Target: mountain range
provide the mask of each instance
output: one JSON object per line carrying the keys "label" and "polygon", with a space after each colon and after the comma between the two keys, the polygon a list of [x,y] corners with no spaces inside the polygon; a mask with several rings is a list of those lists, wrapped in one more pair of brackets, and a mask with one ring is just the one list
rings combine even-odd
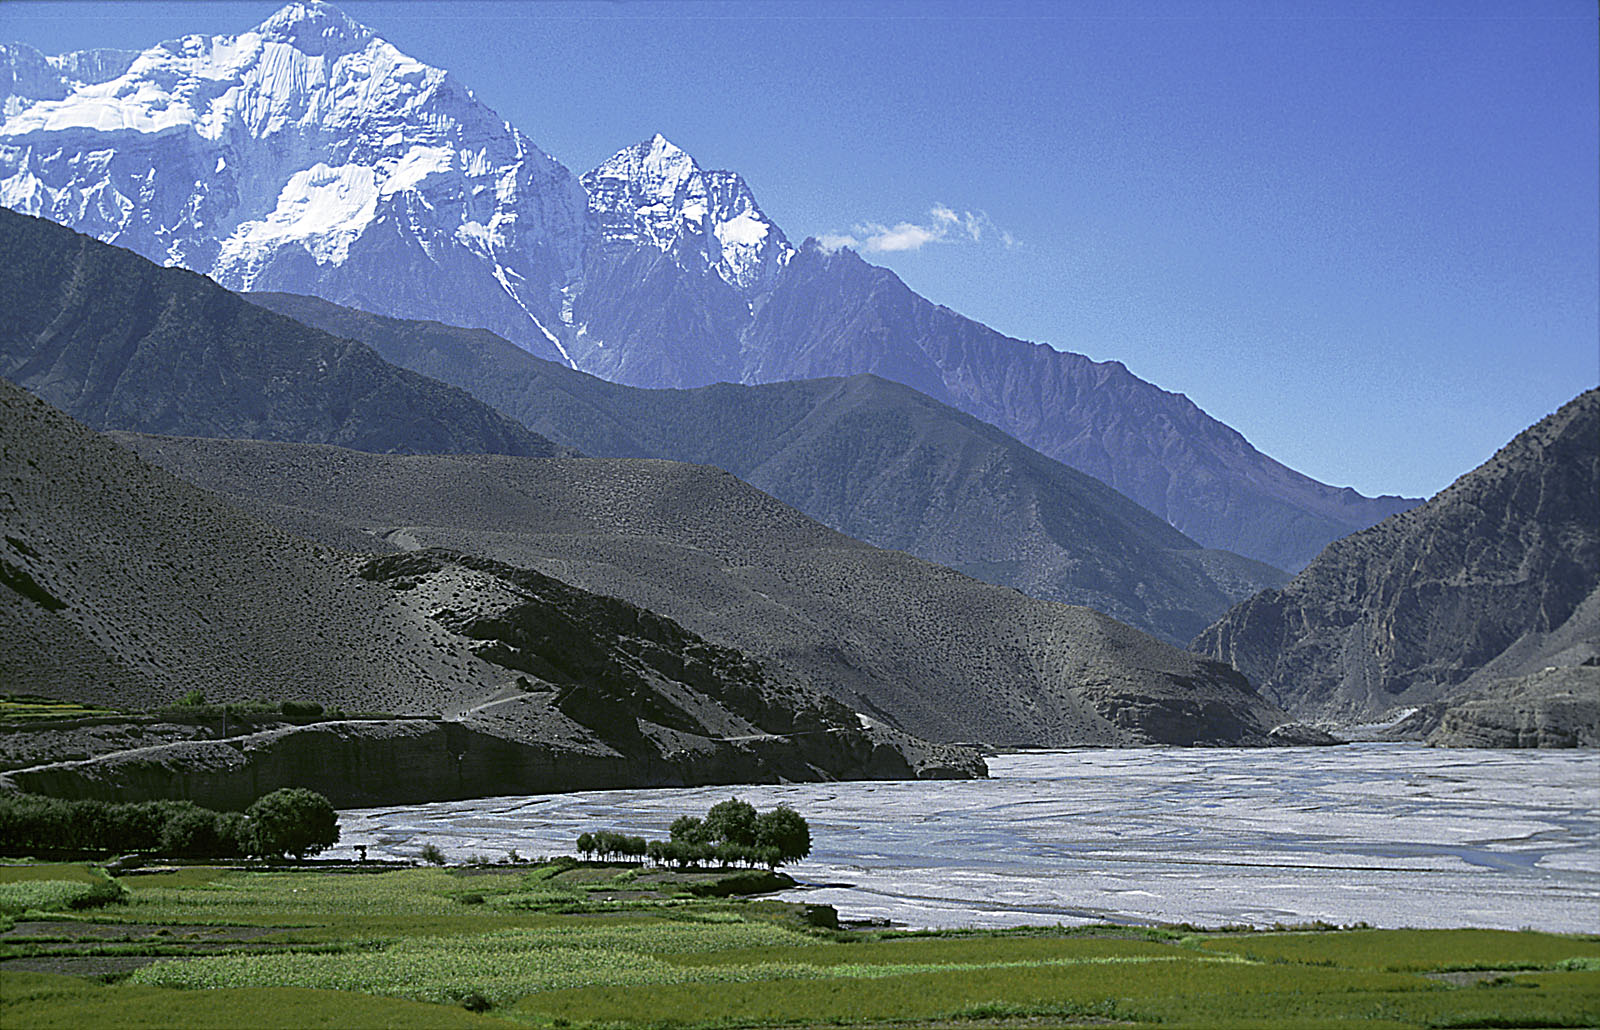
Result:
{"label": "mountain range", "polygon": [[626,600],[814,686],[870,719],[931,740],[1031,746],[1227,743],[1264,744],[1285,718],[1229,666],[1179,650],[1090,609],[1037,600],[906,555],[874,548],[828,529],[719,469],[657,460],[372,455],[330,447],[234,440],[198,440],[116,434],[115,440],[178,477],[227,497],[262,518],[326,542],[381,552],[442,548],[544,573],[588,591]]}
{"label": "mountain range", "polygon": [[232,36],[190,36],[145,49],[45,56],[19,43],[0,48],[5,120],[0,126],[0,205],[56,220],[164,263],[198,270],[231,289],[303,293],[380,314],[486,328],[541,357],[639,387],[697,387],[720,381],[754,383],[871,373],[903,384],[992,424],[1043,453],[1101,479],[1199,543],[1295,570],[1329,542],[1416,503],[1399,497],[1370,498],[1318,483],[1257,452],[1240,434],[1123,368],[1005,336],[916,295],[888,271],[809,240],[795,247],[761,211],[748,185],[734,172],[706,170],[660,135],[625,149],[580,178],[490,112],[454,75],[413,60],[329,4],[291,3],[258,27]]}
{"label": "mountain range", "polygon": [[716,465],[848,536],[927,559],[1040,598],[1085,605],[1181,646],[1240,599],[1288,579],[1276,569],[1226,552],[1205,549],[1101,482],[1033,451],[995,428],[903,386],[871,375],[748,386],[722,384],[690,390],[651,390],[619,385],[534,357],[489,332],[373,315],[300,295],[250,293],[248,300],[339,337],[359,340],[395,364],[457,385],[544,436],[596,457],[654,457]]}
{"label": "mountain range", "polygon": [[121,708],[159,708],[195,691],[215,702],[305,700],[364,712],[401,713],[247,736],[213,744],[138,746],[85,763],[57,763],[7,774],[14,785],[72,796],[182,796],[235,807],[278,785],[312,785],[347,804],[628,785],[851,777],[982,774],[975,755],[864,727],[856,714],[794,676],[698,638],[668,620],[613,598],[599,597],[530,570],[442,551],[362,558],[288,534],[150,465],[9,383],[0,380],[0,467],[7,504],[0,512],[0,679],[10,691],[32,691]]}
{"label": "mountain range", "polygon": [[[464,555],[498,564],[481,575],[517,585],[518,570],[630,601],[718,645],[735,649],[883,725],[944,741],[977,738],[1005,744],[1264,743],[1282,717],[1227,666],[1201,660],[1093,611],[1042,601],[837,534],[721,470],[660,460],[577,458],[462,393],[388,366],[372,350],[257,307],[191,272],[166,268],[53,223],[3,210],[0,214],[0,298],[18,298],[0,342],[0,369],[24,374],[27,385],[71,399],[122,396],[122,405],[75,404],[97,429],[165,428],[217,437],[258,437],[285,443],[124,436],[117,438],[186,481],[226,494],[278,527],[343,550],[381,554],[443,546],[453,569],[475,568]],[[523,435],[510,454],[373,455],[315,444],[343,436],[374,451],[402,451],[473,439],[467,428],[499,420]],[[364,367],[379,381],[398,383],[386,404],[353,403],[336,376],[345,365]],[[1070,472],[1094,487],[1086,515],[1140,510],[1102,485]],[[471,639],[503,641],[506,617],[497,610],[457,632]],[[160,556],[168,548],[128,532],[128,547]],[[37,547],[20,531],[22,545],[70,562],[73,547]],[[425,612],[454,626],[455,596]],[[411,421],[430,429],[408,448],[404,429]],[[44,583],[19,556],[13,563],[31,582]],[[158,667],[154,679],[182,684],[183,676]],[[1176,534],[1148,516],[1145,533]],[[80,499],[87,513],[114,502]],[[441,392],[456,406],[427,408]],[[508,587],[474,584],[500,598]],[[129,623],[141,639],[156,631]]]}
{"label": "mountain range", "polygon": [[[0,60],[0,372],[113,440],[5,387],[6,527],[0,569],[0,673],[29,690],[144,705],[211,675],[224,693],[308,691],[327,669],[358,704],[440,711],[423,763],[449,781],[449,743],[470,732],[485,777],[502,758],[537,778],[555,753],[586,756],[597,782],[700,782],[720,776],[971,774],[972,754],[908,737],[1026,746],[1293,742],[1311,735],[1278,725],[1291,716],[1341,725],[1394,717],[1457,741],[1548,747],[1592,740],[1600,628],[1600,390],[1583,394],[1426,504],[1331,489],[1261,456],[1237,433],[1123,368],[1012,339],[928,301],[851,251],[789,241],[734,172],[708,171],[659,135],[575,178],[441,71],[413,61],[327,4],[292,4],[249,33],[55,57],[7,44]],[[256,759],[209,750],[230,791],[286,754],[274,737]],[[346,746],[290,732],[301,761]],[[157,786],[164,756],[118,766]],[[52,770],[70,794],[85,771]]]}
{"label": "mountain range", "polygon": [[458,390],[390,365],[360,343],[335,338],[247,303],[197,273],[159,266],[50,222],[0,208],[0,373],[94,427],[327,442],[376,451],[495,452],[539,457],[571,453]]}

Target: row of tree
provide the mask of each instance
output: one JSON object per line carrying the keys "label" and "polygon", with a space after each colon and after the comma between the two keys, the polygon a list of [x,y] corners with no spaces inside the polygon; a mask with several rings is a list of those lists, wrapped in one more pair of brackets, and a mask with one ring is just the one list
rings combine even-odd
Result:
{"label": "row of tree", "polygon": [[192,859],[255,857],[280,858],[289,853],[299,859],[321,851],[339,839],[336,813],[324,795],[302,788],[286,788],[262,796],[244,812],[218,812],[184,801],[111,802],[96,800],[72,800],[20,793],[0,794],[0,845],[12,853],[59,851],[123,853],[138,852]]}
{"label": "row of tree", "polygon": [[685,816],[676,819],[669,828],[670,840],[652,840],[607,830],[583,833],[577,839],[578,850],[585,858],[616,859],[647,859],[655,864],[689,868],[713,862],[723,865],[764,866],[770,869],[802,859],[811,853],[809,824],[794,809],[783,805],[762,814],[742,799],[733,798],[712,806],[704,818]]}

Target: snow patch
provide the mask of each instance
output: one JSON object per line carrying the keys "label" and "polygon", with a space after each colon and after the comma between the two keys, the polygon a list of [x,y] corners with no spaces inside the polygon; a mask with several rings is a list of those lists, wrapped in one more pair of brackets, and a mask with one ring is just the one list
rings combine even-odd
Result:
{"label": "snow patch", "polygon": [[350,245],[372,220],[380,194],[374,169],[360,165],[331,166],[320,163],[291,176],[280,193],[274,210],[264,219],[245,223],[223,244],[223,257],[229,263],[254,256],[287,243],[300,243],[322,264],[344,262]]}

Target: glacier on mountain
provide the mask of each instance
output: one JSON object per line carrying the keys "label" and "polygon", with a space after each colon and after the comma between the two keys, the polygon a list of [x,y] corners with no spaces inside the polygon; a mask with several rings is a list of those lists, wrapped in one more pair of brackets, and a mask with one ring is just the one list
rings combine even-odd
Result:
{"label": "glacier on mountain", "polygon": [[483,326],[522,341],[541,356],[562,357],[550,334],[528,328],[560,320],[560,288],[580,275],[588,223],[587,198],[577,178],[484,106],[450,74],[412,59],[326,3],[292,3],[252,30],[233,36],[186,36],[128,56],[102,51],[49,58],[16,43],[1,51],[6,118],[0,129],[0,205],[53,219],[161,262],[199,270],[231,288],[303,291],[386,313]]}

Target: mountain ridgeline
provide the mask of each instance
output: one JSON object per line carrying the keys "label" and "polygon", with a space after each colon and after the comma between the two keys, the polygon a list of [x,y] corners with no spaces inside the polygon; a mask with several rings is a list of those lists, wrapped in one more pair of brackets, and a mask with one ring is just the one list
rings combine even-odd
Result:
{"label": "mountain ridgeline", "polygon": [[331,447],[234,440],[198,440],[116,434],[113,438],[174,475],[230,498],[261,518],[346,546],[365,534],[369,551],[388,554],[438,547],[544,573],[594,593],[619,597],[815,687],[871,720],[927,739],[1029,746],[1168,744],[1267,744],[1285,717],[1230,667],[1180,650],[1089,609],[1036,600],[894,551],[881,550],[833,532],[727,473],[707,466],[643,459],[532,460],[495,456],[380,456]]}
{"label": "mountain ridgeline", "polygon": [[863,728],[855,714],[802,682],[625,602],[588,593],[536,572],[445,551],[374,557],[354,556],[290,535],[160,470],[10,384],[0,380],[0,484],[9,502],[0,513],[0,679],[8,689],[138,710],[171,704],[193,690],[216,702],[306,700],[357,711],[411,714],[410,720],[338,722],[220,741],[127,747],[89,762],[51,764],[8,774],[13,784],[52,793],[132,799],[180,793],[203,803],[237,807],[276,785],[312,785],[345,804],[625,786],[982,772],[973,755]]}
{"label": "mountain ridgeline", "polygon": [[[962,760],[912,758],[900,730],[940,739],[1026,744],[1263,743],[1282,716],[1227,666],[1199,659],[1095,612],[1038,600],[836,534],[719,469],[659,460],[574,458],[462,393],[388,366],[370,350],[257,308],[187,271],[166,269],[43,220],[0,211],[11,245],[5,279],[22,312],[0,355],[42,388],[123,398],[119,409],[81,408],[104,423],[144,427],[170,411],[181,426],[213,435],[300,437],[295,443],[118,436],[186,481],[233,496],[263,521],[329,547],[377,554],[367,562],[316,548],[304,561],[277,557],[276,550],[312,547],[246,518],[195,510],[197,498],[166,501],[151,468],[79,441],[47,416],[17,420],[19,523],[7,536],[6,575],[25,621],[0,634],[12,651],[6,680],[40,692],[143,707],[215,679],[218,691],[301,692],[321,672],[350,687],[350,705],[450,712],[529,746],[607,749],[629,762],[661,759],[676,733],[699,737],[712,756],[697,775],[772,775],[782,762],[810,762],[819,770],[966,769]],[[381,455],[323,445],[332,426],[352,439],[405,450],[405,425],[441,394],[535,442],[537,455]],[[692,659],[696,640],[651,627],[655,611],[714,647],[735,649],[758,664],[710,663],[759,680],[728,694]],[[402,387],[384,404],[352,403],[336,378],[341,356]],[[830,712],[826,740],[850,745],[829,755],[786,742],[812,731],[781,710]],[[598,611],[613,638],[654,642],[648,660],[630,645],[585,641],[593,619],[569,629],[570,611]],[[57,454],[79,451],[77,492],[48,493]],[[366,647],[395,652],[358,677],[344,670]],[[630,672],[620,680],[585,656],[619,649]],[[754,766],[723,763],[731,741],[757,741]],[[748,706],[716,714],[752,692],[771,698],[759,720]],[[627,600],[622,612],[587,600],[586,590]],[[234,575],[256,600],[235,604],[227,591]],[[219,532],[232,549],[212,562],[206,547]],[[860,737],[863,712],[887,738]],[[390,605],[349,576],[392,590]],[[517,680],[552,684],[542,701]],[[670,762],[661,777],[690,775]],[[256,534],[264,553],[244,554]]]}
{"label": "mountain ridgeline", "polygon": [[252,437],[334,443],[372,451],[489,452],[542,457],[570,453],[455,388],[390,365],[363,344],[333,337],[247,303],[202,276],[178,268],[162,268],[122,248],[110,246],[49,221],[0,210],[0,373],[93,427],[198,435]]}
{"label": "mountain ridgeline", "polygon": [[1483,686],[1550,668],[1575,667],[1600,660],[1600,407],[1600,390],[1589,390],[1516,437],[1486,462],[1419,507],[1334,544],[1283,588],[1265,592],[1239,605],[1197,638],[1193,649],[1238,667],[1268,695],[1299,716],[1359,721],[1395,708],[1459,697]]}
{"label": "mountain ridgeline", "polygon": [[[207,40],[51,57],[14,43],[0,49],[5,122],[0,125],[0,205],[63,222],[156,260],[203,272],[230,289],[301,293],[388,315],[487,328],[538,356],[640,387],[697,387],[720,381],[755,383],[870,373],[899,382],[1002,429],[1031,447],[1108,483],[1196,541],[1287,569],[1300,568],[1328,542],[1415,504],[1327,486],[1283,467],[1184,398],[1142,381],[1122,367],[1010,338],[917,296],[888,271],[808,242],[796,248],[761,211],[748,185],[734,172],[706,170],[660,135],[625,149],[580,178],[503,122],[451,74],[419,63],[326,3],[291,3],[255,29]],[[182,83],[213,83],[201,98]]]}
{"label": "mountain ridgeline", "polygon": [[246,299],[335,335],[361,341],[395,364],[460,386],[533,430],[596,457],[653,457],[717,465],[848,536],[927,559],[1033,596],[1091,607],[1173,643],[1185,643],[1233,604],[1288,578],[1278,570],[1229,553],[1206,550],[1103,483],[1031,450],[993,427],[898,384],[871,375],[752,386],[723,384],[691,390],[648,390],[615,384],[539,359],[486,331],[376,316],[305,296],[252,293]]}

